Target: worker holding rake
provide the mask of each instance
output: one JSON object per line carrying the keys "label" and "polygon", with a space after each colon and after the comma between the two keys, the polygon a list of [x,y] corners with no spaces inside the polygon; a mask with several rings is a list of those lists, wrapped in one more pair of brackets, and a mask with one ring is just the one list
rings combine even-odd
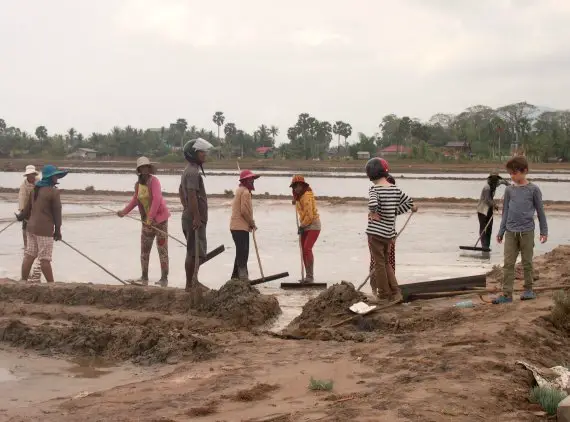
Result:
{"label": "worker holding rake", "polygon": [[236,248],[236,253],[233,270],[231,278],[249,281],[249,276],[247,264],[249,256],[249,246],[250,232],[257,229],[253,217],[252,192],[254,189],[254,181],[260,177],[249,170],[244,170],[240,172],[239,185],[236,191],[232,204],[232,212],[230,222],[230,229]]}
{"label": "worker holding rake", "polygon": [[314,256],[312,250],[319,236],[321,229],[321,223],[318,211],[315,197],[311,188],[302,175],[295,175],[292,179],[290,186],[293,192],[293,202],[296,206],[299,221],[298,228],[302,253],[302,259],[306,272],[306,276],[300,281],[303,283],[310,283],[314,282]]}

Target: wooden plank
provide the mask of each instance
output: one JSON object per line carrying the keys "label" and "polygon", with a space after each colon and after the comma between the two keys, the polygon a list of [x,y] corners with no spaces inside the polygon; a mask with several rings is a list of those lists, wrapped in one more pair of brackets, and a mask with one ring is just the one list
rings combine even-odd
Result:
{"label": "wooden plank", "polygon": [[214,258],[220,254],[225,251],[225,249],[224,245],[222,245],[218,247],[207,253],[206,258],[202,264],[200,265],[202,265],[210,260]]}
{"label": "wooden plank", "polygon": [[288,272],[285,272],[277,274],[268,276],[264,278],[255,279],[250,281],[250,285],[255,285],[279,279],[290,276]]}
{"label": "wooden plank", "polygon": [[400,287],[404,296],[415,294],[445,292],[466,290],[470,290],[477,287],[486,287],[486,275],[484,274],[479,275],[444,279],[416,283],[404,284],[400,285]]}
{"label": "wooden plank", "polygon": [[294,282],[290,282],[288,283],[281,283],[281,289],[304,289],[319,288],[323,289],[323,288],[327,289],[327,283],[306,283]]}

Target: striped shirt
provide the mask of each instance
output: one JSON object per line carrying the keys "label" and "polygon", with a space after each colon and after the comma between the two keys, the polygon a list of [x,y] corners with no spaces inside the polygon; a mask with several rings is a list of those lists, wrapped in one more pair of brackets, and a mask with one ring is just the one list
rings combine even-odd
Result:
{"label": "striped shirt", "polygon": [[380,221],[369,220],[366,232],[367,234],[379,236],[388,239],[394,238],[396,234],[395,228],[396,216],[410,211],[413,206],[413,200],[399,189],[396,185],[373,185],[369,191],[369,198],[368,207],[370,212],[379,214],[381,218]]}

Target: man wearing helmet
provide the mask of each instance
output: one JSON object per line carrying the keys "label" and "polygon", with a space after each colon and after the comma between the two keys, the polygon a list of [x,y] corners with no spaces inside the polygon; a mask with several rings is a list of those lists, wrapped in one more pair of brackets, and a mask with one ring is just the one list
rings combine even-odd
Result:
{"label": "man wearing helmet", "polygon": [[[189,291],[200,286],[193,285],[193,277],[195,266],[200,264],[206,257],[207,250],[206,229],[208,218],[208,207],[206,194],[202,176],[204,173],[202,166],[206,159],[207,153],[213,146],[208,142],[200,138],[186,142],[183,149],[184,156],[188,163],[182,175],[179,190],[180,199],[183,207],[182,222],[182,227],[187,243],[187,252],[185,264],[186,278],[186,291]],[[199,263],[195,262],[196,235],[198,239],[198,249]]]}

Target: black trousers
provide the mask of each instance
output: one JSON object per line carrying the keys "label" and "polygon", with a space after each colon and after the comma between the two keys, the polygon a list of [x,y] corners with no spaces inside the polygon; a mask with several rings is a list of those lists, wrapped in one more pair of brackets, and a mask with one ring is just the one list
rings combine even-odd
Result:
{"label": "black trousers", "polygon": [[248,260],[249,256],[249,231],[231,230],[232,237],[234,241],[236,249],[236,253],[232,275],[231,278],[239,278],[238,268],[242,268],[246,275],[248,274],[247,267]]}
{"label": "black trousers", "polygon": [[[489,222],[493,215],[493,209],[491,208],[487,214],[488,215],[478,213],[479,224],[480,228],[479,229],[479,233],[481,237],[481,244],[483,248],[490,248],[493,222]],[[488,227],[485,229],[486,225]]]}

